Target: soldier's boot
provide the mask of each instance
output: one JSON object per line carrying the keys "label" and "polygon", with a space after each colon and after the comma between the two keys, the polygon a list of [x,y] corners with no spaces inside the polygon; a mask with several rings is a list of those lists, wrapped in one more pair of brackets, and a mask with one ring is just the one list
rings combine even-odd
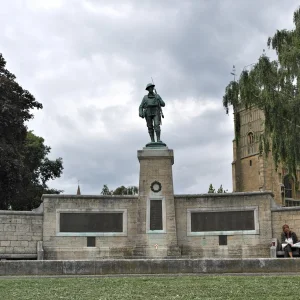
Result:
{"label": "soldier's boot", "polygon": [[151,142],[155,142],[154,135],[154,131],[149,131],[150,139],[151,137]]}
{"label": "soldier's boot", "polygon": [[156,131],[157,142],[161,142],[160,137],[160,131]]}

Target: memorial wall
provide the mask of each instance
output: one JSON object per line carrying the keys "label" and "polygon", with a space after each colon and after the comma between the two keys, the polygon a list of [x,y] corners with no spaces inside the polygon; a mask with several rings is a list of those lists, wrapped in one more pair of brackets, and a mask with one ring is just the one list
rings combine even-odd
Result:
{"label": "memorial wall", "polygon": [[91,196],[43,195],[44,211],[43,244],[45,259],[94,259],[111,256],[120,257],[128,256],[132,255],[132,250],[135,243],[135,237],[133,233],[136,232],[136,201],[137,197],[127,196],[118,197],[116,196]]}
{"label": "memorial wall", "polygon": [[197,195],[175,196],[176,216],[182,216],[177,218],[178,238],[178,243],[182,250],[182,255],[204,257],[230,257],[234,258],[243,257],[269,257],[272,234],[271,207],[275,204],[271,193],[244,193]]}
{"label": "memorial wall", "polygon": [[[0,258],[13,259],[21,258],[26,259],[37,259],[37,241],[42,241],[45,259],[99,259],[107,257],[121,258],[126,257],[137,257],[135,249],[138,242],[137,213],[138,196],[87,196],[65,195],[43,195],[43,204],[38,212],[0,211]],[[218,257],[231,258],[270,257],[270,244],[273,237],[280,238],[281,226],[287,222],[293,230],[300,235],[300,208],[294,207],[286,208],[276,206],[271,193],[256,192],[256,193],[209,194],[201,195],[175,195],[176,230],[178,246],[182,257]],[[166,220],[167,215],[164,211],[162,202],[158,201],[149,206],[147,224],[155,236],[155,243],[150,240],[149,247],[153,248],[154,255],[160,251],[160,247],[164,247],[164,238],[168,233],[161,230]]]}
{"label": "memorial wall", "polygon": [[11,211],[0,211],[0,259],[16,259],[20,258],[25,259],[37,259],[37,242],[42,241],[43,237],[42,235],[43,229],[43,212],[27,211]]}

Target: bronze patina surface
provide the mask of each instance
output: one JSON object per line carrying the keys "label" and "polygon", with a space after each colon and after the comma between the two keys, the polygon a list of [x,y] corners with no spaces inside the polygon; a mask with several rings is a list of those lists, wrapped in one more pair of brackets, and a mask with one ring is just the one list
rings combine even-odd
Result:
{"label": "bronze patina surface", "polygon": [[[139,107],[139,116],[146,119],[146,122],[151,141],[151,142],[146,145],[146,147],[164,147],[167,145],[160,140],[161,132],[160,126],[162,122],[160,121],[164,116],[161,107],[165,107],[165,103],[157,92],[156,93],[155,84],[149,83],[146,87],[147,92],[148,90],[148,95],[145,95]],[[156,140],[155,142],[154,130],[156,135]]]}

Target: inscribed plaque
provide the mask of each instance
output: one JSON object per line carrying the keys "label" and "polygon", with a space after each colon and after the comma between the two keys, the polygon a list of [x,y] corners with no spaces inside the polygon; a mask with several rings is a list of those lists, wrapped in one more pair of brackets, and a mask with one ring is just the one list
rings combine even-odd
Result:
{"label": "inscribed plaque", "polygon": [[60,213],[60,232],[123,232],[123,213],[108,213]]}
{"label": "inscribed plaque", "polygon": [[150,230],[163,230],[162,210],[162,200],[150,200]]}

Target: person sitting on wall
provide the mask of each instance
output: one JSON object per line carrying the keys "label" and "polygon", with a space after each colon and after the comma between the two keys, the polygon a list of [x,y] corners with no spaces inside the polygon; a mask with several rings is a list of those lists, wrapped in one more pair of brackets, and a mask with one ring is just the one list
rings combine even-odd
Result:
{"label": "person sitting on wall", "polygon": [[293,257],[292,252],[292,245],[297,243],[298,241],[298,239],[296,233],[291,231],[288,225],[286,224],[282,226],[283,232],[281,233],[281,237],[282,247],[284,250],[284,257]]}

